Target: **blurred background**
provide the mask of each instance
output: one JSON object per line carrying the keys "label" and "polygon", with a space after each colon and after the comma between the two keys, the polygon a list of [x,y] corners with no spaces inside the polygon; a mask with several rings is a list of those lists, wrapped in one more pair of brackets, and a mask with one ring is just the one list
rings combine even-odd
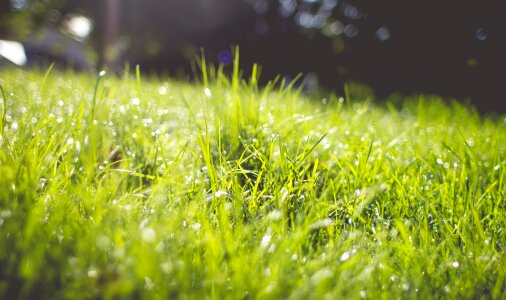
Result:
{"label": "blurred background", "polygon": [[506,1],[494,0],[411,0],[121,0],[0,0],[0,67],[10,65],[47,67],[53,62],[60,67],[93,72],[103,67],[120,73],[127,65],[140,64],[143,72],[186,79],[194,73],[191,63],[203,48],[207,59],[231,69],[232,45],[239,45],[241,67],[246,71],[256,62],[262,66],[262,81],[267,81],[279,75],[290,81],[301,71],[304,75],[302,82],[305,90],[309,92],[325,88],[342,94],[344,82],[356,92],[385,99],[394,92],[398,95],[433,94],[471,101],[480,111],[506,113]]}

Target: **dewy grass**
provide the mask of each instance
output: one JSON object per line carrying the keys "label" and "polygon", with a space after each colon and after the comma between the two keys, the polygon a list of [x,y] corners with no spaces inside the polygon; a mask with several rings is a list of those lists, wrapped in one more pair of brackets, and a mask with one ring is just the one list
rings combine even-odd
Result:
{"label": "dewy grass", "polygon": [[207,78],[203,85],[153,79],[126,76],[119,79],[111,75],[101,78],[52,70],[47,76],[36,71],[0,70],[3,109],[0,163],[0,299],[26,298],[113,298],[274,299],[481,298],[505,299],[506,295],[505,249],[506,245],[506,116],[479,116],[473,109],[430,96],[404,100],[403,104],[381,104],[332,96],[322,99],[308,99],[297,90],[280,88],[273,84],[258,88],[256,66],[250,80],[242,81],[236,68],[232,79],[204,64]]}

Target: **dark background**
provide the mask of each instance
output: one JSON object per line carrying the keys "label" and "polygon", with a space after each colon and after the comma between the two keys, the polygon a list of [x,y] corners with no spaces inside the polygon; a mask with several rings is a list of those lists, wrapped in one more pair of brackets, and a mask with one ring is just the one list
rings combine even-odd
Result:
{"label": "dark background", "polygon": [[[240,45],[241,67],[246,71],[255,63],[262,65],[262,78],[264,82],[279,75],[291,80],[300,72],[305,73],[304,84],[309,91],[316,86],[331,89],[342,94],[344,82],[361,82],[371,87],[380,99],[392,93],[431,93],[462,100],[471,99],[480,111],[506,113],[506,2],[487,0],[464,1],[448,0],[346,0],[91,0],[87,1],[59,0],[2,0],[0,4],[0,39],[24,41],[30,64],[43,65],[50,61],[57,61],[59,65],[85,70],[93,70],[105,67],[120,72],[126,63],[133,65],[140,64],[144,72],[183,77],[192,73],[191,63],[204,47],[207,59],[230,67],[231,46]],[[56,47],[44,47],[44,37],[61,29],[70,15],[84,15],[92,20],[94,28],[90,36],[84,40],[61,43],[67,50],[69,44],[83,49],[85,61]]]}

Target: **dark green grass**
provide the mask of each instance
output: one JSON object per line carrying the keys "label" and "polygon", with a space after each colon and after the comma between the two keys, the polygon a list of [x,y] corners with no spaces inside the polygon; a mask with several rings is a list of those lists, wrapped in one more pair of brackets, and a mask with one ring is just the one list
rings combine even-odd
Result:
{"label": "dark green grass", "polygon": [[294,89],[272,84],[262,88],[256,86],[256,73],[247,81],[240,80],[237,67],[231,79],[215,69],[205,67],[202,85],[134,77],[92,77],[82,74],[9,70],[0,71],[2,117],[0,171],[0,298],[87,298],[302,299],[485,298],[504,299],[506,295],[505,249],[506,245],[506,116],[487,118],[469,107],[428,96],[405,100],[401,106],[330,96],[323,99],[308,99]]}

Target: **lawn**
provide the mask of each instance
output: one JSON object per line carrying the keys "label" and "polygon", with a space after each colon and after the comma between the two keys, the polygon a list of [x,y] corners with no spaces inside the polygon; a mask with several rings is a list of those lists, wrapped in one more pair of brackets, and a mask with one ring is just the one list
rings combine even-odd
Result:
{"label": "lawn", "polygon": [[80,74],[50,70],[44,71],[0,70],[2,116],[0,126],[0,298],[93,299],[131,298],[158,299],[315,299],[471,298],[506,299],[506,116],[479,115],[472,107],[432,96],[420,96],[381,103],[352,96],[308,96],[280,81],[259,88],[255,71],[242,79],[237,67],[229,78],[218,69],[204,65],[200,82],[191,84],[141,75],[138,69],[121,76]]}

